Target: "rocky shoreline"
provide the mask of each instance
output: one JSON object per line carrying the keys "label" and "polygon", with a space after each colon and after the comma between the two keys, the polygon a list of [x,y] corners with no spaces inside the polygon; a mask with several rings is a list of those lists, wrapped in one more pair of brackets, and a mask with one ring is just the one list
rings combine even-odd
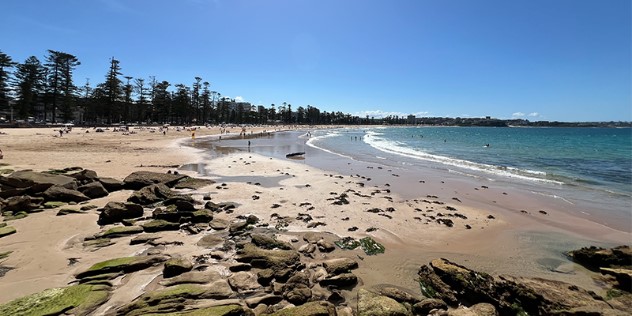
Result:
{"label": "rocky shoreline", "polygon": [[[233,202],[212,200],[210,191],[224,189],[225,185],[172,172],[164,173],[145,171],[133,172],[122,181],[98,176],[95,171],[74,167],[44,172],[16,171],[0,178],[0,200],[4,222],[0,226],[0,238],[21,233],[10,224],[39,212],[55,212],[59,216],[80,216],[97,213],[100,231],[72,244],[86,252],[94,252],[104,248],[134,245],[140,250],[132,256],[115,258],[95,263],[77,271],[67,287],[50,289],[0,305],[0,315],[144,315],[148,314],[189,315],[547,315],[628,315],[632,304],[630,285],[632,253],[628,245],[611,249],[585,248],[568,254],[577,262],[603,274],[599,279],[608,289],[606,298],[565,282],[503,275],[496,277],[469,269],[446,259],[437,259],[420,268],[416,277],[421,289],[415,292],[390,284],[366,287],[354,272],[366,256],[381,255],[389,250],[372,237],[356,239],[319,231],[305,232],[288,232],[285,228],[293,221],[303,221],[313,228],[320,227],[307,211],[294,218],[272,213],[269,218],[260,218]],[[91,204],[91,200],[107,196],[117,191],[126,192],[124,200],[107,202],[102,208]],[[2,264],[12,254],[0,248],[0,279],[8,270],[21,268]],[[82,258],[68,258],[68,267],[81,266]],[[331,202],[344,204],[346,197],[338,194]],[[375,213],[388,215],[384,210],[376,209]]]}

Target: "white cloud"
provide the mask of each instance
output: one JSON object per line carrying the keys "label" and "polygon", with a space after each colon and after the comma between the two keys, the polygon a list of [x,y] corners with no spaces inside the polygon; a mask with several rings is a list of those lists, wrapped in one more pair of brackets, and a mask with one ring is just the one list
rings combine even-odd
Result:
{"label": "white cloud", "polygon": [[528,116],[533,117],[540,117],[541,115],[537,112],[531,112],[533,113],[529,113]]}
{"label": "white cloud", "polygon": [[371,119],[371,117],[378,118],[382,118],[390,116],[393,116],[406,117],[411,114],[416,116],[417,117],[421,117],[426,116],[430,113],[429,112],[423,111],[412,113],[406,113],[394,111],[371,110],[367,110],[365,111],[361,111],[353,113],[352,115],[360,117],[365,117],[368,115]]}
{"label": "white cloud", "polygon": [[236,96],[235,99],[236,102],[244,102],[244,98],[241,96]]}
{"label": "white cloud", "polygon": [[512,117],[516,118],[520,118],[525,116],[525,114],[521,112],[516,112],[512,114]]}

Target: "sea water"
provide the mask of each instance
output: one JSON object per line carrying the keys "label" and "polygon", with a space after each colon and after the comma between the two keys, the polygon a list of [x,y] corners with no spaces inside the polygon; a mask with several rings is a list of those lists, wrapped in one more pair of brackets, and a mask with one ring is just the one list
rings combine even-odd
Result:
{"label": "sea water", "polygon": [[377,127],[375,128],[323,130],[313,131],[307,145],[334,154],[356,160],[377,163],[411,169],[422,168],[441,169],[471,177],[523,187],[535,193],[559,197],[571,203],[596,204],[601,208],[629,219],[632,206],[632,128],[502,128],[480,127]]}

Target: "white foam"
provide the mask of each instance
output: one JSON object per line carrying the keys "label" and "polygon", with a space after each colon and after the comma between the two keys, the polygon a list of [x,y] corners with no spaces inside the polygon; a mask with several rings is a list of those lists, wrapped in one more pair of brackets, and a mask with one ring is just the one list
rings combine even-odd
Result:
{"label": "white foam", "polygon": [[306,143],[307,146],[317,149],[345,158],[355,160],[351,157],[343,154],[337,153],[314,144],[315,141],[318,141],[324,139],[333,137],[338,136],[341,134],[337,132],[329,132],[327,134],[310,138]]}

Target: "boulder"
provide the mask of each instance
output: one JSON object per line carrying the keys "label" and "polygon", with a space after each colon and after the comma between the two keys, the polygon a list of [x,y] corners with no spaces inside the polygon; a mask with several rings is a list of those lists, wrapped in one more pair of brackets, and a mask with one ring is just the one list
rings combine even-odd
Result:
{"label": "boulder", "polygon": [[242,249],[238,249],[236,261],[252,263],[253,267],[264,268],[270,268],[277,270],[293,266],[301,261],[298,252],[291,250],[280,250],[282,249],[269,250],[260,248],[251,243],[247,243]]}
{"label": "boulder", "polygon": [[224,238],[218,235],[212,234],[208,234],[201,238],[197,243],[198,246],[205,248],[213,248],[220,245],[224,243]]}
{"label": "boulder", "polygon": [[334,243],[332,242],[327,241],[323,239],[320,239],[316,244],[320,252],[330,252],[334,250],[336,248]]}
{"label": "boulder", "polygon": [[54,185],[46,189],[43,193],[43,197],[47,200],[51,201],[72,202],[80,202],[90,200],[90,198],[79,191],[71,189],[68,189],[62,186],[58,185]]}
{"label": "boulder", "polygon": [[126,189],[134,190],[138,190],[149,185],[156,184],[163,184],[169,187],[172,187],[180,181],[189,177],[185,175],[179,175],[167,173],[160,173],[148,171],[136,171],[127,176],[123,181]]}
{"label": "boulder", "polygon": [[350,272],[350,270],[358,268],[358,264],[355,260],[348,258],[338,258],[329,260],[323,262],[323,266],[329,274],[336,275],[338,274]]}
{"label": "boulder", "polygon": [[328,276],[319,282],[321,286],[329,286],[344,287],[355,286],[358,281],[357,276],[351,273],[343,273],[338,275],[332,276]]}
{"label": "boulder", "polygon": [[98,178],[97,174],[95,171],[87,169],[83,169],[72,173],[68,173],[67,176],[74,178],[79,182],[82,183],[88,183],[96,181]]}
{"label": "boulder", "polygon": [[186,177],[177,182],[174,187],[176,189],[190,189],[197,190],[204,187],[212,184],[216,182],[215,181],[208,179],[202,179],[196,178]]}
{"label": "boulder", "polygon": [[383,286],[378,286],[378,290],[374,291],[381,295],[389,297],[401,303],[407,303],[413,305],[421,301],[425,298],[403,288],[401,288],[391,285],[381,285]]}
{"label": "boulder", "polygon": [[132,194],[127,200],[129,202],[136,203],[142,205],[147,205],[162,202],[172,197],[176,194],[169,189],[166,185],[162,184],[153,184],[151,185],[145,186],[140,189]]}
{"label": "boulder", "polygon": [[113,178],[101,177],[97,179],[103,186],[108,192],[113,192],[121,190],[124,188],[124,182],[121,181]]}
{"label": "boulder", "polygon": [[3,187],[6,186],[13,188],[30,188],[30,191],[35,193],[44,191],[50,187],[56,185],[70,189],[77,189],[77,183],[75,179],[69,176],[53,174],[28,170],[14,172],[7,177],[0,177],[0,183]]}
{"label": "boulder", "polygon": [[412,314],[401,304],[394,300],[394,299],[371,292],[364,289],[360,289],[357,296],[358,298],[357,316],[412,316]]}
{"label": "boulder", "polygon": [[3,226],[5,227],[0,227],[0,238],[16,233],[16,229],[14,227],[10,226]]}
{"label": "boulder", "polygon": [[180,222],[180,220],[183,215],[183,213],[179,212],[176,206],[172,205],[169,206],[164,208],[160,207],[155,209],[152,213],[152,218],[159,220],[163,220],[176,223]]}
{"label": "boulder", "polygon": [[97,181],[93,182],[91,182],[81,186],[76,189],[80,192],[92,199],[103,197],[107,196],[109,193],[101,183]]}
{"label": "boulder", "polygon": [[632,292],[632,270],[628,269],[601,268],[600,273],[614,276],[618,283],[618,288],[628,291],[628,292]]}
{"label": "boulder", "polygon": [[439,299],[427,298],[413,305],[412,309],[415,315],[429,315],[430,311],[435,309],[440,310],[447,310],[448,308],[447,304],[443,301]]}
{"label": "boulder", "polygon": [[136,204],[130,203],[126,203],[110,201],[102,209],[98,209],[100,212],[98,223],[99,225],[103,225],[115,223],[119,222],[125,219],[137,218],[143,216],[144,211],[142,206]]}
{"label": "boulder", "polygon": [[191,196],[185,195],[174,195],[162,203],[168,206],[173,205],[177,208],[179,212],[184,213],[191,213],[196,211],[195,204],[195,200]]}
{"label": "boulder", "polygon": [[238,234],[247,229],[249,224],[248,225],[247,221],[237,221],[239,222],[234,222],[230,224],[229,229],[230,234]]}
{"label": "boulder", "polygon": [[169,258],[162,256],[155,255],[153,256],[138,256],[118,258],[97,263],[75,276],[79,279],[91,276],[109,273],[118,272],[128,273],[140,270],[142,270],[167,260]]}
{"label": "boulder", "polygon": [[213,214],[211,211],[204,209],[200,209],[202,210],[197,210],[191,213],[191,221],[194,223],[208,223],[213,220]]}
{"label": "boulder", "polygon": [[194,265],[188,260],[183,258],[171,258],[165,262],[163,272],[163,278],[170,278],[192,270]]}
{"label": "boulder", "polygon": [[235,273],[228,277],[228,281],[231,287],[236,291],[240,293],[245,293],[252,292],[261,288],[261,285],[258,283],[256,275],[250,272],[244,271]]}
{"label": "boulder", "polygon": [[38,209],[43,200],[42,198],[34,198],[27,195],[22,195],[24,196],[19,196],[11,197],[4,201],[4,204],[1,209],[3,214],[9,212],[15,213],[23,211],[26,212],[31,212],[34,210]]}
{"label": "boulder", "polygon": [[209,224],[210,227],[215,230],[225,230],[227,227],[228,229],[229,224],[227,220],[219,218],[214,218]]}
{"label": "boulder", "polygon": [[118,226],[109,229],[103,232],[96,235],[95,238],[115,238],[127,236],[135,234],[143,233],[143,228],[139,226]]}

